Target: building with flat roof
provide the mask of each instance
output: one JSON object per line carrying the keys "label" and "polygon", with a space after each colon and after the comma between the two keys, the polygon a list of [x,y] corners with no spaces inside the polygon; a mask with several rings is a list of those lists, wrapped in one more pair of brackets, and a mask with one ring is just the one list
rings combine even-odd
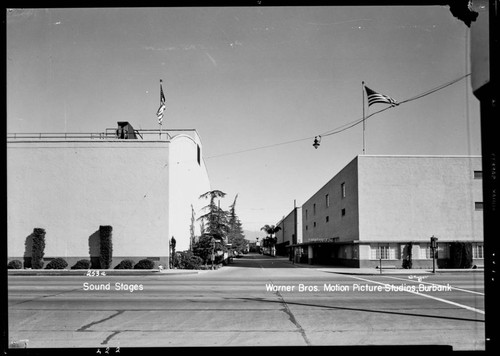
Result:
{"label": "building with flat roof", "polygon": [[200,195],[210,190],[210,182],[203,158],[201,141],[195,129],[179,130],[136,130],[127,122],[119,122],[118,127],[97,133],[71,133],[7,134],[7,204],[8,260],[18,259],[29,263],[31,256],[30,239],[35,228],[43,228],[46,232],[45,262],[57,257],[63,257],[71,267],[79,259],[97,260],[99,255],[99,226],[106,225],[112,226],[113,268],[123,259],[131,259],[137,262],[145,257],[165,266],[169,264],[169,242],[173,236],[176,241],[176,251],[189,250],[192,234],[199,234],[199,226],[191,220],[207,202],[199,200]]}
{"label": "building with flat roof", "polygon": [[290,256],[290,250],[289,246],[303,242],[302,241],[302,211],[301,207],[295,206],[291,212],[275,225],[281,229],[275,233],[276,243],[276,254],[282,256]]}
{"label": "building with flat roof", "polygon": [[432,251],[429,240],[433,236],[438,238],[437,267],[459,267],[464,253],[472,254],[474,265],[483,265],[483,206],[481,156],[386,156],[362,155],[355,158],[302,205],[302,243],[291,245],[297,261],[306,261],[312,264],[331,264],[358,267],[403,267],[404,261],[411,261],[413,268],[432,268]]}

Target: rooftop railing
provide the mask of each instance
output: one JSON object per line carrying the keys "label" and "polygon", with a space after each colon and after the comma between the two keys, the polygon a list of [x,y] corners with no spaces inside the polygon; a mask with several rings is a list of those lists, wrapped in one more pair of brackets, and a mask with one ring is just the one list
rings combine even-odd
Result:
{"label": "rooftop railing", "polygon": [[117,140],[129,140],[134,139],[148,141],[164,140],[169,141],[173,137],[180,134],[197,135],[196,130],[194,129],[167,129],[163,130],[157,129],[134,129],[133,132],[121,132],[115,128],[107,128],[104,132],[84,133],[79,132],[53,133],[49,132],[37,133],[7,133],[7,140],[28,140],[32,141],[37,140]]}

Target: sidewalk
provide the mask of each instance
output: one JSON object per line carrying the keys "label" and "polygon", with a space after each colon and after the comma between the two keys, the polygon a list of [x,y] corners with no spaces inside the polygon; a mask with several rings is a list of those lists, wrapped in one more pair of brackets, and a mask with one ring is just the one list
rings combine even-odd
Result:
{"label": "sidewalk", "polygon": [[[317,269],[315,270],[331,273],[359,275],[377,275],[384,274],[382,275],[421,274],[433,274],[432,269],[413,269],[391,268],[382,268],[382,272],[379,268],[352,268],[340,266],[318,265],[314,265],[294,263],[293,265],[298,268],[306,268]],[[461,273],[465,272],[470,273],[484,273],[484,268],[478,268],[474,269],[470,268],[471,269],[436,269],[434,273]]]}
{"label": "sidewalk", "polygon": [[[113,269],[103,269],[101,270],[89,270],[95,273],[96,272],[103,273],[107,276],[144,275],[168,275],[191,274],[197,274],[201,272],[205,272],[205,270],[191,270],[169,269],[160,270],[158,269],[136,270],[132,269],[117,270]],[[65,270],[67,269],[60,270],[32,269],[8,269],[8,276],[52,276],[56,275],[79,276],[87,276],[88,270]]]}

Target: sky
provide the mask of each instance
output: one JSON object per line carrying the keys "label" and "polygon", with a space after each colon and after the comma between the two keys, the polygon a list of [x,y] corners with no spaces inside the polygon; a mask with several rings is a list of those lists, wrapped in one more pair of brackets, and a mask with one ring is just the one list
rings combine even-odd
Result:
{"label": "sky", "polygon": [[[450,13],[448,6],[379,7],[318,6],[308,7],[252,7],[8,9],[6,17],[7,111],[7,132],[12,133],[37,132],[99,132],[116,127],[116,121],[128,121],[137,129],[158,129],[159,83],[161,78],[167,103],[162,129],[195,128],[200,135],[211,187],[227,194],[220,207],[227,208],[238,194],[236,210],[245,230],[258,231],[266,224],[275,225],[296,206],[303,204],[356,156],[363,154],[363,129],[361,124],[334,135],[324,134],[364,117],[387,107],[384,103],[367,106],[362,83],[379,93],[403,101],[470,74],[469,29]],[[365,121],[365,153],[371,155],[480,155],[480,126],[479,103],[472,93],[469,76],[456,83],[422,98],[407,102],[374,115]],[[313,148],[313,138],[320,135],[320,148]]]}

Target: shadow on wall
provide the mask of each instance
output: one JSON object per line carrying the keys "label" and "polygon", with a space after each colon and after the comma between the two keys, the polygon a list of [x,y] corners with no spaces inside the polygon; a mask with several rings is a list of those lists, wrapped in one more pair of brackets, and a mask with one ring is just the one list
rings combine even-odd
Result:
{"label": "shadow on wall", "polygon": [[98,229],[97,231],[90,235],[88,240],[89,242],[89,253],[91,264],[90,268],[93,269],[100,269],[100,233]]}
{"label": "shadow on wall", "polygon": [[32,233],[26,237],[25,242],[25,249],[23,257],[24,259],[24,268],[31,268],[32,266],[32,252],[33,240],[34,234]]}

